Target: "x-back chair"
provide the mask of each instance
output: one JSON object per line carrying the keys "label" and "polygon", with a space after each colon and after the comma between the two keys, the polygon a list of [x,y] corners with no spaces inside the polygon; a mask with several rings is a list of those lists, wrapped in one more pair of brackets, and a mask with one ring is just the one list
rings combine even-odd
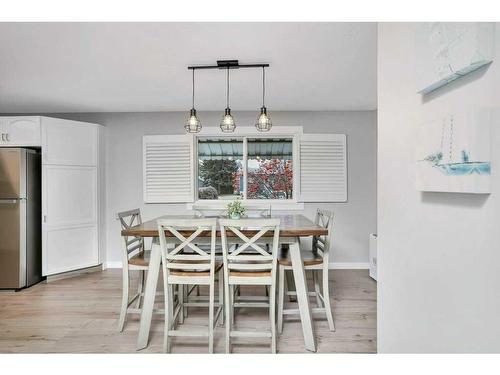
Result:
{"label": "x-back chair", "polygon": [[[226,327],[226,353],[231,352],[231,339],[235,337],[256,337],[271,338],[271,352],[276,353],[275,301],[277,260],[280,219],[260,219],[243,219],[237,220],[223,219],[219,220],[221,231],[224,265],[224,288],[226,317],[225,321]],[[253,332],[235,330],[233,326],[234,322],[233,316],[234,312],[235,296],[234,289],[241,285],[262,285],[270,288],[268,300],[270,327],[269,331]],[[232,237],[229,241],[239,243],[238,247],[229,253],[228,235]],[[258,232],[250,238],[243,233],[245,228]],[[272,242],[271,252],[261,245]],[[269,232],[273,232],[273,239],[262,237]]]}
{"label": "x-back chair", "polygon": [[[141,312],[141,303],[143,299],[143,294],[145,279],[145,273],[148,269],[149,265],[149,251],[145,251],[144,240],[142,237],[128,236],[123,238],[125,243],[122,254],[122,269],[123,277],[122,301],[119,322],[119,332],[123,331],[126,320],[127,314],[133,313],[138,314]],[[139,209],[130,210],[118,213],[117,216],[121,225],[121,229],[128,229],[133,226],[138,225],[142,223],[141,213]],[[131,298],[129,298],[130,280],[130,272],[139,270],[139,279],[137,293]],[[155,313],[164,313],[160,310],[155,310]],[[135,303],[135,307],[130,307]]]}
{"label": "x-back chair", "polygon": [[[312,243],[312,249],[303,249],[301,245],[301,253],[305,271],[311,271],[314,283],[314,291],[309,292],[309,295],[316,298],[317,307],[312,309],[313,314],[325,314],[331,331],[335,331],[334,321],[330,301],[329,276],[329,259],[332,246],[334,218],[334,213],[326,210],[318,209],[315,222],[319,225],[328,229],[328,235],[314,237]],[[295,296],[295,292],[287,290],[285,275],[286,272],[292,272],[292,264],[287,250],[282,250],[278,259],[279,268],[278,297],[278,332],[282,333],[284,315],[299,315],[299,309],[284,309],[285,294],[289,296]],[[322,282],[320,287],[320,273],[322,270]]]}
{"label": "x-back chair", "polygon": [[[157,220],[162,259],[165,298],[167,309],[165,315],[164,352],[171,352],[171,337],[188,336],[199,336],[208,338],[209,352],[213,354],[213,337],[215,325],[221,316],[223,303],[222,264],[215,259],[215,251],[217,219],[213,218],[201,218],[197,219],[173,219]],[[207,306],[209,310],[208,329],[197,331],[176,330],[177,322],[182,323],[178,318],[182,316],[184,308],[188,306]],[[174,309],[174,285],[184,288],[190,285],[207,285],[209,289],[209,299],[208,304],[184,301],[182,289],[178,293],[178,302]],[[219,304],[215,305],[215,274],[219,272]],[[200,248],[197,243],[210,244],[210,250]],[[174,239],[167,240],[166,232]]]}

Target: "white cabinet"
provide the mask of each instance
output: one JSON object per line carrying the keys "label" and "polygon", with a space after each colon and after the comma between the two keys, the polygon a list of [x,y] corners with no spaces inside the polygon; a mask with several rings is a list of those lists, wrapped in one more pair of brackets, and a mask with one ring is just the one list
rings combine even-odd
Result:
{"label": "white cabinet", "polygon": [[90,166],[51,165],[46,163],[43,167],[43,197],[42,201],[44,218],[43,228],[44,274],[49,275],[97,265],[99,261],[98,224],[98,201],[97,168]]}
{"label": "white cabinet", "polygon": [[45,164],[97,166],[99,145],[98,138],[98,125],[45,117],[42,120],[42,138],[43,160]]}
{"label": "white cabinet", "polygon": [[51,275],[75,270],[100,264],[99,243],[100,189],[99,137],[100,125],[42,117],[42,178],[43,244],[42,248],[43,268],[43,275]]}
{"label": "white cabinet", "polygon": [[0,146],[6,147],[37,146],[41,146],[41,118],[37,116],[28,116],[26,117],[2,117],[0,120]]}
{"label": "white cabinet", "polygon": [[93,124],[40,116],[0,116],[0,147],[41,147],[42,155],[42,273],[46,276],[101,264],[100,244],[104,241],[99,229],[100,218],[104,215],[99,200],[102,192],[103,170],[100,160],[102,145],[100,138],[101,126]]}

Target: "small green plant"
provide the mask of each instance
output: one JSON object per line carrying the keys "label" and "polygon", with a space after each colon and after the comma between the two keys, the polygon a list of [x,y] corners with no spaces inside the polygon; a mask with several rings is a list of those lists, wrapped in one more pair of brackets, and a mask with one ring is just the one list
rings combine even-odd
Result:
{"label": "small green plant", "polygon": [[228,212],[228,216],[231,218],[239,218],[243,215],[245,214],[245,209],[242,204],[241,200],[237,199],[227,205]]}

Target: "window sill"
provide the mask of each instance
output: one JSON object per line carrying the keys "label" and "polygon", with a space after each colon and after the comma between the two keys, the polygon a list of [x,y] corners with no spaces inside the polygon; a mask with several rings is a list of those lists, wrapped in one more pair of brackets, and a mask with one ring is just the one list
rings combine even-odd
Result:
{"label": "window sill", "polygon": [[[251,200],[249,201],[242,201],[243,206],[248,205],[263,205],[261,206],[271,205],[271,211],[285,211],[300,210],[304,210],[304,203],[300,202],[283,202],[277,201],[255,200]],[[227,204],[231,202],[231,200],[199,200],[193,203],[187,203],[186,206],[187,209],[192,210],[194,206],[198,205],[215,209],[223,209],[227,208]]]}

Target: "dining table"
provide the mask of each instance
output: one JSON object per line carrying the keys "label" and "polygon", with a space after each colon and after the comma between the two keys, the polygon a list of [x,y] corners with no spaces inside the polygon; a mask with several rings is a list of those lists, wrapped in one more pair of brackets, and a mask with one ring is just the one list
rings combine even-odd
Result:
{"label": "dining table", "polygon": [[[316,352],[316,341],[308,295],[307,282],[300,249],[300,239],[304,237],[328,235],[328,230],[300,214],[273,214],[272,218],[280,218],[280,245],[288,245],[292,265],[293,279],[295,286],[297,302],[298,302],[305,349],[312,352]],[[152,220],[146,221],[141,224],[122,230],[121,236],[133,236],[153,239],[143,301],[137,345],[138,350],[147,347],[152,319],[158,280],[161,263],[161,250],[157,240],[159,236],[157,221],[161,219],[195,219],[200,217],[195,214],[190,215],[170,215],[162,216]],[[250,228],[242,228],[241,232],[247,236],[254,236],[259,229]],[[173,243],[179,240],[167,231],[166,236]],[[204,232],[200,236],[211,236],[210,232]],[[190,231],[180,231],[184,235],[190,235]],[[270,232],[265,234],[271,238],[274,234]],[[220,230],[217,230],[217,236],[220,240]],[[228,242],[231,242],[231,236],[228,232]]]}

